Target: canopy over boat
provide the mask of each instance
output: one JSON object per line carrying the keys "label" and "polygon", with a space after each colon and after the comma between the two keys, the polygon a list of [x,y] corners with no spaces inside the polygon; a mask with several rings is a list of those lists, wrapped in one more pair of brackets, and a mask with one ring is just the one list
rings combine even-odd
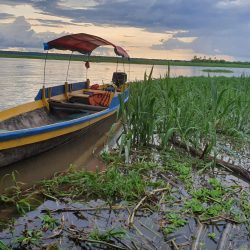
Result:
{"label": "canopy over boat", "polygon": [[114,44],[108,41],[97,36],[92,35],[83,33],[79,33],[77,34],[67,35],[48,42],[49,43],[44,43],[44,50],[49,50],[55,48],[55,49],[64,50],[76,51],[81,53],[84,54],[91,54],[91,52],[95,49],[100,46],[106,45],[110,45],[114,47],[114,52],[119,56],[121,56],[125,58],[129,58],[128,54],[122,47],[114,45]]}

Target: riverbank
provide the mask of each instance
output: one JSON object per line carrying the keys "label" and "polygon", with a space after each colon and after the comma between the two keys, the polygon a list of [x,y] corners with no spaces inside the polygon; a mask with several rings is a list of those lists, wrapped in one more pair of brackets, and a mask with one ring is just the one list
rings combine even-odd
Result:
{"label": "riverbank", "polygon": [[[15,220],[2,221],[2,225],[11,226],[0,233],[0,242],[5,248],[0,249],[13,249],[17,248],[34,249],[39,246],[48,249],[67,249],[77,247],[93,249],[155,249],[173,249],[196,249],[205,248],[214,249],[222,245],[228,249],[229,244],[234,249],[249,249],[249,185],[219,168],[210,169],[203,160],[190,157],[186,152],[175,147],[162,151],[155,148],[139,148],[131,148],[130,163],[124,165],[124,155],[117,150],[105,151],[101,154],[101,158],[107,167],[106,171],[89,172],[70,169],[64,173],[58,174],[50,180],[45,180],[33,189],[20,192],[20,184],[14,182],[13,188],[9,190],[9,195],[1,196],[1,204],[13,204],[18,212],[25,215]],[[38,206],[33,212],[27,212],[33,209]],[[1,215],[4,213],[2,206]]]}
{"label": "riverbank", "polygon": [[121,106],[119,114],[124,129],[116,148],[103,151],[99,157],[107,167],[105,171],[99,170],[98,165],[95,172],[78,171],[71,167],[67,172],[57,174],[51,179],[42,181],[33,189],[22,191],[21,184],[16,181],[15,175],[12,176],[13,186],[0,196],[2,213],[11,206],[14,211],[25,215],[12,222],[2,220],[2,224],[8,227],[0,235],[0,243],[7,249],[22,247],[34,249],[39,246],[49,249],[67,249],[77,247],[93,249],[204,249],[250,249],[250,191],[249,187],[250,179],[249,125],[250,109],[250,78],[246,77],[237,78],[215,77],[183,77],[152,80],[152,71],[143,81],[130,85],[130,98],[128,103]]}
{"label": "riverbank", "polygon": [[[119,62],[124,63],[138,64],[153,65],[162,65],[181,66],[185,66],[208,67],[220,67],[241,68],[250,68],[250,62],[237,62],[221,61],[223,62],[217,61],[202,61],[168,60],[154,59],[136,58],[132,58],[128,60],[115,57],[95,56],[88,57],[81,55],[72,55],[71,58],[72,61],[81,61],[85,60],[91,62],[100,62],[115,63]],[[32,52],[5,51],[0,51],[0,58],[14,58],[37,59],[45,59],[46,53]],[[69,60],[71,54],[63,54],[49,53],[47,56],[47,60]]]}

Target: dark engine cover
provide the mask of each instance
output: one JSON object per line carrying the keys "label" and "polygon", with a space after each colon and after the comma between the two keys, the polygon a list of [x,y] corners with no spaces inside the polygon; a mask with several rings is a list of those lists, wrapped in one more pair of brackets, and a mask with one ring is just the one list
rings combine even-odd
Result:
{"label": "dark engine cover", "polygon": [[124,84],[126,83],[127,79],[127,74],[123,72],[115,72],[113,73],[112,82],[118,87],[119,87]]}

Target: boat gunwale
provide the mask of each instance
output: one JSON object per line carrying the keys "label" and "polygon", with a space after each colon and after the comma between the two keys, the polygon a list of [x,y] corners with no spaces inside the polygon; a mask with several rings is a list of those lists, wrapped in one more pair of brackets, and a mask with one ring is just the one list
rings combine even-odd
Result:
{"label": "boat gunwale", "polygon": [[[57,122],[55,123],[42,126],[33,128],[28,128],[17,130],[0,133],[0,141],[2,142],[6,141],[20,138],[28,136],[31,136],[43,133],[59,130],[87,122],[113,112],[114,111],[119,107],[119,104],[112,106],[112,101],[110,105],[106,110],[100,111],[96,113],[81,117],[66,121],[61,122]],[[125,102],[127,102],[128,98],[128,89],[121,93],[122,95],[126,94],[124,101]],[[118,96],[115,96],[113,100],[118,98]]]}

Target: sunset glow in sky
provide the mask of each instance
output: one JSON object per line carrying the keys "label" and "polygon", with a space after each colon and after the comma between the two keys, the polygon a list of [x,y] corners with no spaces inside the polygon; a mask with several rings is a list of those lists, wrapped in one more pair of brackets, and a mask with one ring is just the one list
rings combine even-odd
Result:
{"label": "sunset glow in sky", "polygon": [[[202,56],[246,61],[250,60],[249,50],[250,38],[250,0],[244,0],[132,0],[31,0],[14,0],[10,1],[0,0],[0,50],[42,51],[42,43],[70,33],[87,33],[99,36],[125,48],[132,57],[171,59],[190,59],[195,56]],[[101,54],[112,55],[110,50],[99,50]]]}

